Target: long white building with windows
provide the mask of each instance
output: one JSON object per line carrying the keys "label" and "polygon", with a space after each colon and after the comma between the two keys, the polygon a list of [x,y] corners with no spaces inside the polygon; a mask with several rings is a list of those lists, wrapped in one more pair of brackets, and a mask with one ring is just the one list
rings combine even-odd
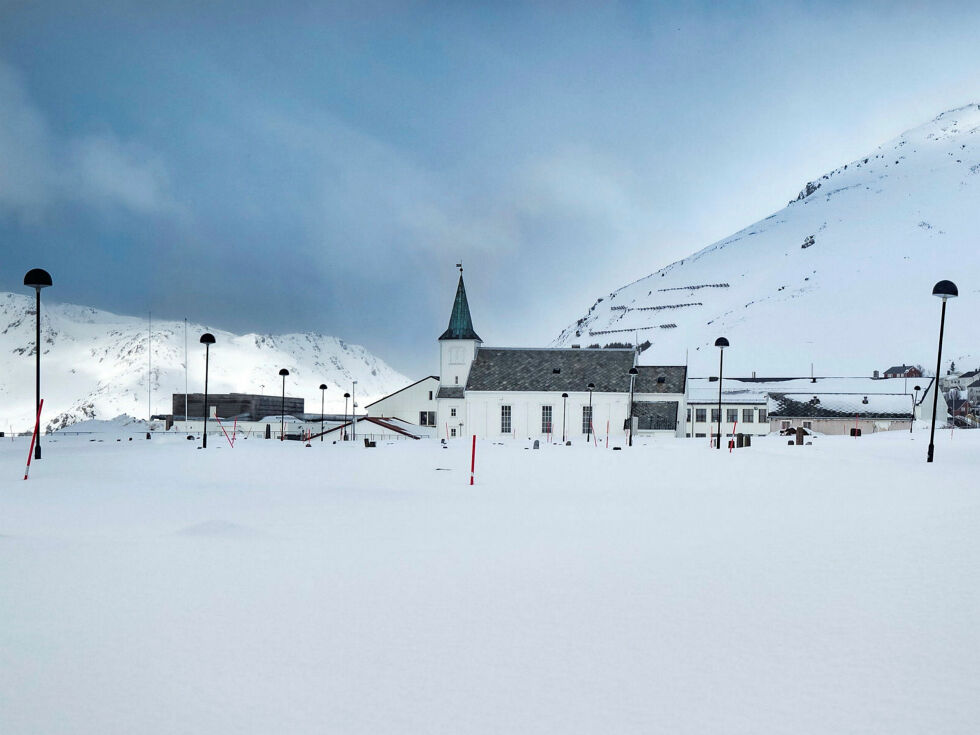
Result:
{"label": "long white building with windows", "polygon": [[485,347],[473,326],[461,273],[448,327],[439,338],[440,376],[429,376],[367,406],[369,416],[396,418],[427,426],[435,426],[438,437],[449,439],[473,435],[486,439],[541,439],[554,442],[622,441],[628,436],[631,412],[634,435],[686,435],[686,367],[638,365],[635,349],[527,348]]}

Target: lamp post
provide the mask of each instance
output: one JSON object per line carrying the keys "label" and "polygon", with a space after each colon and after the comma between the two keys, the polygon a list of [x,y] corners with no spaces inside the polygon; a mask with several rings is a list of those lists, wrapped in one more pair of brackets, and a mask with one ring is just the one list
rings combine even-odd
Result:
{"label": "lamp post", "polygon": [[202,439],[203,448],[207,448],[207,433],[208,405],[208,388],[209,366],[209,349],[210,345],[215,343],[215,337],[210,333],[204,333],[200,338],[200,343],[205,345],[206,349],[206,362],[205,379],[204,402],[204,421]]}
{"label": "lamp post", "polygon": [[347,418],[348,400],[351,396],[351,394],[345,391],[344,396],[345,400],[344,421],[345,427],[343,431],[343,440],[346,440],[346,434],[347,432],[346,428]]}
{"label": "lamp post", "polygon": [[936,371],[934,379],[934,392],[933,411],[930,436],[930,442],[928,447],[927,462],[933,462],[934,454],[934,437],[939,387],[938,383],[941,372],[941,358],[946,306],[947,299],[958,297],[958,290],[955,284],[948,280],[942,280],[935,284],[932,294],[942,299],[942,305]]}
{"label": "lamp post", "polygon": [[284,442],[284,429],[285,407],[285,378],[289,375],[289,371],[284,368],[279,371],[279,375],[282,376],[282,390],[281,413],[281,431],[280,440]]}
{"label": "lamp post", "polygon": [[723,369],[723,358],[724,348],[729,346],[729,341],[723,337],[718,337],[715,342],[715,346],[720,349],[719,378],[718,409],[718,433],[717,448],[721,449],[722,429],[722,391]]}
{"label": "lamp post", "polygon": [[[52,286],[52,280],[50,274],[43,269],[38,268],[28,271],[24,278],[24,285],[36,289],[36,340],[35,344],[36,362],[36,396],[35,415],[39,417],[40,401],[40,392],[41,328],[40,293],[41,289]],[[41,430],[38,424],[34,456],[36,460],[41,460]]]}
{"label": "lamp post", "polygon": [[352,397],[351,414],[351,440],[356,442],[356,401],[354,397],[357,380],[352,380],[352,389],[351,393]]}
{"label": "lamp post", "polygon": [[589,392],[589,414],[588,418],[589,420],[587,428],[587,443],[591,441],[591,434],[593,421],[592,408],[592,394],[595,388],[595,384],[590,382],[587,387]]}
{"label": "lamp post", "polygon": [[321,427],[320,438],[322,443],[324,440],[323,436],[324,428],[324,392],[327,388],[326,384],[321,383],[319,387],[321,391]]}
{"label": "lamp post", "polygon": [[634,391],[634,381],[639,372],[635,366],[630,368],[629,372],[630,378],[630,389],[629,408],[628,423],[629,429],[628,446],[632,448],[633,442],[633,419],[634,403],[633,399]]}
{"label": "lamp post", "polygon": [[915,416],[915,408],[918,403],[918,394],[921,389],[919,385],[914,386],[914,390],[912,410],[912,418],[910,422],[910,433],[912,433]]}
{"label": "lamp post", "polygon": [[566,415],[568,392],[562,393],[563,403],[563,441],[563,445],[566,441]]}

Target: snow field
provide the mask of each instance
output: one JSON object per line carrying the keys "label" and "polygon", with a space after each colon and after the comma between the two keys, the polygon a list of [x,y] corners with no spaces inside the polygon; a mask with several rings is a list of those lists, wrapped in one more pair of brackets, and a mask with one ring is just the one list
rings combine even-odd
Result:
{"label": "snow field", "polygon": [[980,583],[977,483],[980,432],[940,433],[934,465],[925,464],[926,431],[822,439],[802,448],[772,436],[732,455],[690,440],[663,440],[617,452],[580,446],[526,450],[523,443],[478,446],[476,487],[468,487],[469,443],[399,442],[368,450],[360,446],[250,440],[203,450],[176,438],[93,443],[83,438],[50,438],[29,482],[21,482],[27,442],[0,441],[0,731],[4,733],[632,733],[974,733],[979,719]]}

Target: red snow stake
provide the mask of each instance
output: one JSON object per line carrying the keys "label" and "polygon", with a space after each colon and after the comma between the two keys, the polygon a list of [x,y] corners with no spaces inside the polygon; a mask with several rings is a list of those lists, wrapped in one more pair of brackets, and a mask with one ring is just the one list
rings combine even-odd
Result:
{"label": "red snow stake", "polygon": [[471,466],[470,481],[470,486],[474,485],[475,469],[475,461],[476,439],[476,435],[473,435],[472,440]]}
{"label": "red snow stake", "polygon": [[234,442],[232,438],[228,434],[225,428],[221,423],[219,418],[216,415],[215,419],[225,436],[231,448],[234,448]]}
{"label": "red snow stake", "polygon": [[737,425],[737,419],[733,425],[732,438],[729,443],[729,449],[731,454],[735,444],[735,437]]}
{"label": "red snow stake", "polygon": [[608,419],[607,420],[607,424],[606,445],[607,450],[609,447],[609,441],[610,423]]}
{"label": "red snow stake", "polygon": [[39,432],[39,425],[41,410],[43,407],[43,399],[41,399],[39,403],[35,426],[30,446],[24,478],[25,481],[28,480],[31,462],[34,452],[35,443]]}

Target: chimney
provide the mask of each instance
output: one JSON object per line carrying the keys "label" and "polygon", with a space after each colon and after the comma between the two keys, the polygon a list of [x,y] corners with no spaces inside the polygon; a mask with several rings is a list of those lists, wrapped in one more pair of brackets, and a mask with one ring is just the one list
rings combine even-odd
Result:
{"label": "chimney", "polygon": [[879,372],[878,370],[874,370],[873,373],[873,379],[878,379],[879,377]]}
{"label": "chimney", "polygon": [[572,344],[571,347],[573,349],[580,349],[580,345],[578,344]]}
{"label": "chimney", "polygon": [[756,371],[752,371],[752,374],[751,376],[754,380],[756,377]]}

